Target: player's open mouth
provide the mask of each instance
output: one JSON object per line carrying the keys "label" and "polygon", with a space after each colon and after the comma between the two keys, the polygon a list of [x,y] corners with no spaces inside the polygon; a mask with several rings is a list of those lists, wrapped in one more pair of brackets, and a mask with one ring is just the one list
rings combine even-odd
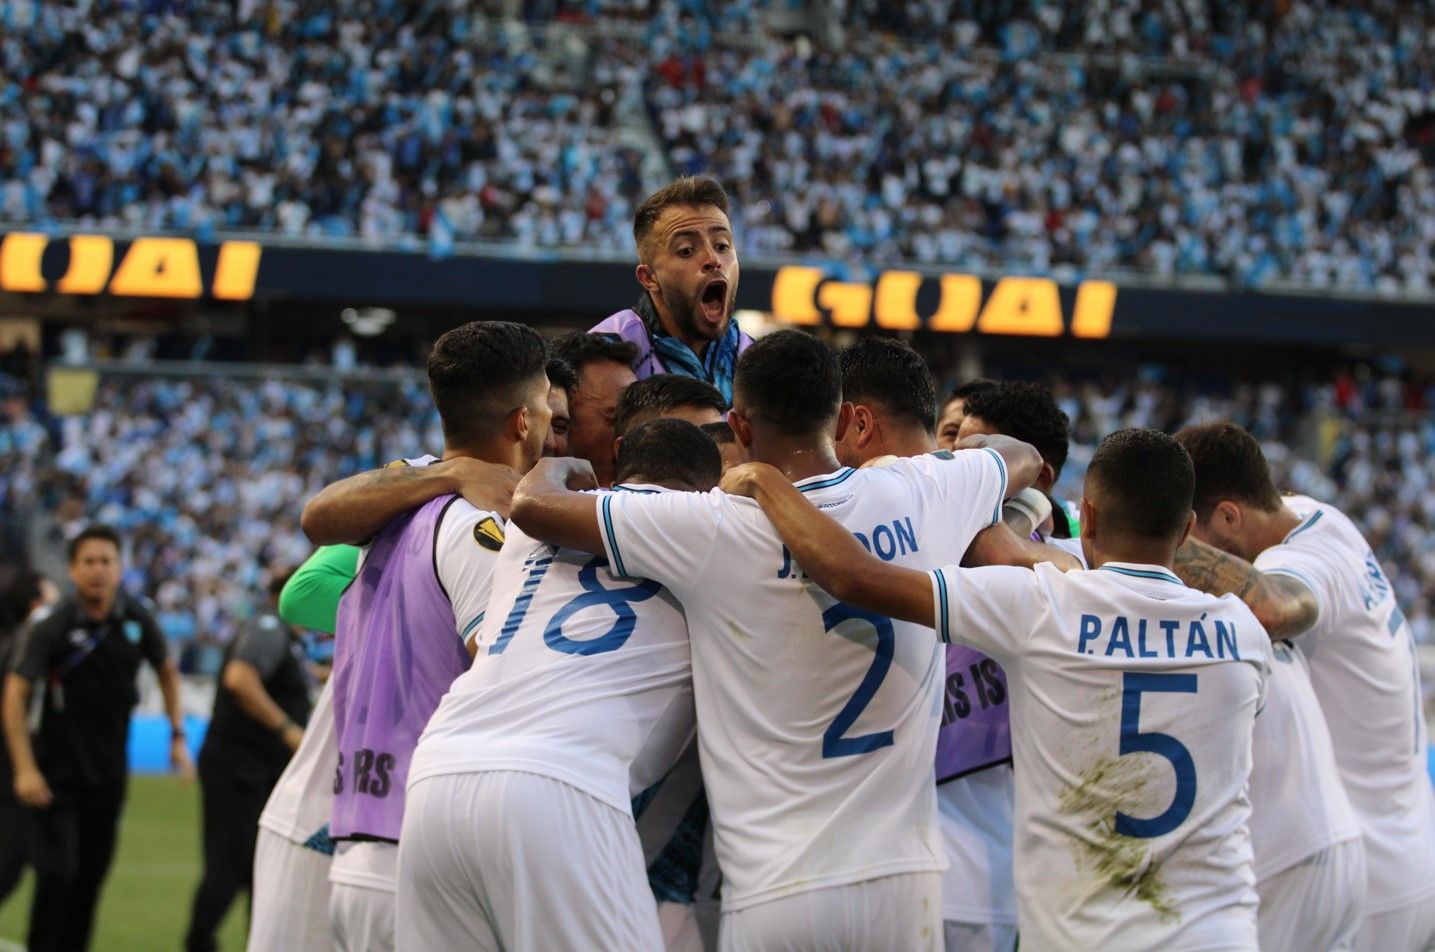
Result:
{"label": "player's open mouth", "polygon": [[728,286],[726,281],[720,279],[712,282],[706,286],[700,299],[704,316],[714,324],[720,323],[725,316],[728,303]]}

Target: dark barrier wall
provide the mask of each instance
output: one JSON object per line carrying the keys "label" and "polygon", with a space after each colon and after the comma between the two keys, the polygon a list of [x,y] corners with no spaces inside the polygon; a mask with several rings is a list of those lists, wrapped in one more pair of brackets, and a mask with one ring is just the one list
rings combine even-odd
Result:
{"label": "dark barrier wall", "polygon": [[[872,281],[848,281],[821,267],[743,267],[738,303],[796,325],[1051,337],[1259,341],[1313,344],[1435,345],[1435,306],[1323,296],[1204,292],[1124,286],[1094,279],[1066,288],[1048,279],[1013,276],[993,281],[962,273],[930,274],[891,269]],[[252,241],[196,242],[187,238],[159,237],[117,241],[97,234],[50,238],[37,232],[11,232],[0,238],[0,292],[227,301],[302,300],[352,306],[467,308],[517,317],[561,313],[600,316],[634,301],[638,292],[632,264],[457,255],[436,260],[420,252],[346,250],[266,246]]]}

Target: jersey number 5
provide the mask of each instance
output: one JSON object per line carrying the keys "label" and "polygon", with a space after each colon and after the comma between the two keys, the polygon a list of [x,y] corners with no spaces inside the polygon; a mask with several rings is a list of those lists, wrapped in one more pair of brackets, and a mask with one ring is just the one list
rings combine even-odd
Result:
{"label": "jersey number 5", "polygon": [[853,737],[843,736],[855,723],[875,695],[890,668],[894,656],[895,638],[893,626],[889,618],[855,608],[839,602],[827,609],[823,616],[824,627],[829,633],[842,622],[855,619],[867,622],[876,631],[877,643],[873,660],[855,693],[823,734],[823,758],[831,758],[868,753],[894,743],[892,729]]}
{"label": "jersey number 5", "polygon": [[1171,735],[1158,732],[1141,733],[1139,727],[1142,693],[1197,693],[1197,675],[1191,674],[1126,672],[1123,679],[1122,711],[1119,750],[1121,756],[1141,752],[1149,752],[1170,761],[1175,774],[1176,786],[1173,801],[1163,813],[1151,818],[1136,818],[1119,811],[1115,815],[1115,833],[1134,838],[1155,838],[1175,830],[1189,815],[1194,805],[1197,786],[1197,776],[1194,762],[1187,747]]}

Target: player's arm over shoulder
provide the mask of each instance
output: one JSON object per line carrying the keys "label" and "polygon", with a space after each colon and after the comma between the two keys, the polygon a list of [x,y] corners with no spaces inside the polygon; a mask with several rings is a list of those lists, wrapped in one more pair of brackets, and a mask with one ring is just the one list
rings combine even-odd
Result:
{"label": "player's arm over shoulder", "polygon": [[758,502],[805,575],[838,600],[858,608],[932,627],[933,621],[932,584],[927,574],[881,561],[870,554],[845,527],[818,511],[782,473],[767,464],[750,463],[728,469],[720,487],[729,494],[749,496]]}
{"label": "player's arm over shoulder", "polygon": [[519,483],[514,492],[510,520],[532,538],[554,545],[601,555],[604,550],[598,515],[600,496],[581,491],[598,487],[590,464],[582,460],[567,458],[546,458],[540,460]]}
{"label": "player's arm over shoulder", "polygon": [[1314,626],[1320,617],[1319,586],[1302,573],[1273,565],[1267,572],[1236,556],[1194,539],[1188,539],[1177,551],[1174,567],[1178,576],[1189,586],[1217,595],[1234,594],[1246,603],[1271,638],[1278,639],[1300,635]]}

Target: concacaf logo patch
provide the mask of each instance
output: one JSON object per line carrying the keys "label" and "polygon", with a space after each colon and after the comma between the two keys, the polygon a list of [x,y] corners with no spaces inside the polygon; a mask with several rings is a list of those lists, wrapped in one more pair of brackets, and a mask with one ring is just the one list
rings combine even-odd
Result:
{"label": "concacaf logo patch", "polygon": [[473,533],[475,541],[484,548],[494,551],[498,551],[502,548],[505,538],[503,528],[493,516],[487,516],[474,526]]}

